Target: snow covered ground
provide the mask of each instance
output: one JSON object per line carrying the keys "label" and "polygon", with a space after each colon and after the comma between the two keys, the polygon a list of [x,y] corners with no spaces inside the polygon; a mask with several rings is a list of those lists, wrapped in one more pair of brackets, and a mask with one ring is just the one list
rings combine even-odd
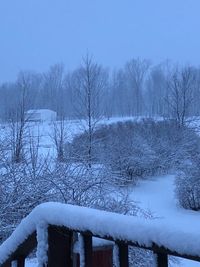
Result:
{"label": "snow covered ground", "polygon": [[[174,175],[168,175],[166,176],[157,177],[150,180],[145,180],[140,182],[137,186],[132,188],[132,197],[137,201],[139,206],[150,211],[154,217],[159,217],[166,219],[171,224],[172,222],[176,226],[183,227],[188,226],[188,228],[195,229],[199,232],[200,213],[181,209],[177,204],[176,200],[174,196]],[[184,267],[200,267],[200,263],[192,261],[185,260],[181,260],[179,266]],[[172,267],[177,267],[177,265],[172,265]]]}
{"label": "snow covered ground", "polygon": [[[131,188],[132,195],[133,199],[137,201],[138,205],[146,210],[150,211],[154,217],[160,217],[165,219],[176,226],[183,227],[187,226],[190,228],[196,229],[197,233],[199,231],[200,213],[191,211],[184,210],[178,207],[174,196],[174,175],[168,175],[154,178],[142,181],[135,187]],[[43,123],[39,125],[35,124],[31,124],[30,127],[35,133],[37,135],[39,129],[39,134],[41,135],[41,139],[40,150],[41,154],[46,154],[55,155],[55,149],[52,145],[52,138],[50,137],[50,133],[53,128],[50,123]],[[67,129],[69,134],[68,141],[71,141],[76,134],[83,132],[84,128],[82,124],[80,127],[80,121],[72,121],[67,121]],[[185,260],[181,260],[180,267],[200,267],[200,263]],[[131,119],[132,118],[112,118],[109,120],[105,119],[100,123],[104,123],[108,124]],[[36,267],[38,263],[34,260],[29,260],[26,264],[26,266],[31,267]],[[177,267],[177,265],[172,265],[172,267]]]}

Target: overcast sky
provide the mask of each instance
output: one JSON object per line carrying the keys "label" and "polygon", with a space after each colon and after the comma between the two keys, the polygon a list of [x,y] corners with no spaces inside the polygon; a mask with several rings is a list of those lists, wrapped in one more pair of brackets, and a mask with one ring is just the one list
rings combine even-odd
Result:
{"label": "overcast sky", "polygon": [[80,62],[83,55],[88,51],[93,54],[96,60],[100,63],[108,67],[117,67],[122,66],[129,58],[138,57],[151,59],[153,63],[157,63],[166,59],[199,65],[200,61],[200,0],[0,0],[0,81],[15,80],[17,73],[21,70],[25,70],[46,71],[50,65],[61,62],[65,64],[66,69],[70,69],[76,67]]}

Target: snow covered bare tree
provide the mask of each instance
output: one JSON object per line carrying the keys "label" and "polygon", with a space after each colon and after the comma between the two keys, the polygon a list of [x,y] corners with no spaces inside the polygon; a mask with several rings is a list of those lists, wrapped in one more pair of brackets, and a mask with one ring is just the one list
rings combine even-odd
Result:
{"label": "snow covered bare tree", "polygon": [[28,118],[27,118],[25,113],[27,109],[27,106],[29,102],[29,96],[28,92],[31,87],[31,77],[29,73],[25,73],[21,72],[19,75],[18,80],[16,85],[18,90],[18,97],[16,100],[16,106],[11,109],[10,112],[10,133],[9,135],[10,139],[10,143],[12,155],[12,160],[16,163],[20,163],[23,159],[24,155],[23,154],[24,152],[25,138],[27,131],[27,126]]}
{"label": "snow covered bare tree", "polygon": [[189,67],[186,67],[182,68],[177,68],[169,75],[168,82],[168,95],[167,100],[169,107],[170,114],[169,115],[176,120],[177,124],[180,126],[184,126],[187,118],[190,114],[190,110],[193,102],[193,92],[195,84],[195,76],[193,68]]}
{"label": "snow covered bare tree", "polygon": [[88,166],[90,169],[92,162],[92,157],[93,135],[94,131],[102,115],[101,105],[102,95],[106,85],[107,75],[105,70],[99,65],[87,54],[83,59],[83,62],[80,68],[74,72],[73,77],[74,96],[75,104],[75,110],[77,117],[81,120],[81,124],[84,130],[87,134],[87,139],[85,144],[85,148],[87,152],[86,155],[87,155],[85,159]]}
{"label": "snow covered bare tree", "polygon": [[133,59],[128,62],[127,63],[125,67],[126,74],[129,82],[130,89],[132,93],[132,103],[131,107],[132,111],[132,115],[137,115],[135,116],[141,115],[144,109],[144,103],[143,99],[144,85],[145,78],[149,69],[150,65],[150,61],[146,60],[142,60],[138,58],[139,59]]}
{"label": "snow covered bare tree", "polygon": [[52,138],[54,145],[56,149],[57,155],[57,160],[61,162],[65,161],[65,145],[67,141],[67,128],[65,119],[64,115],[62,116],[60,116],[60,120],[58,121],[53,122],[52,128],[52,132],[50,135],[51,139]]}

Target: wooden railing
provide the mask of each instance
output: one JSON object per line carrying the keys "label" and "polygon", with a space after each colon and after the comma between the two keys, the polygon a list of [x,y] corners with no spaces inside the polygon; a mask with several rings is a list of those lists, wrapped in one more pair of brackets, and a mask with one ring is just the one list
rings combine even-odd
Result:
{"label": "wooden railing", "polygon": [[[48,260],[45,266],[52,267],[74,267],[73,247],[74,233],[78,233],[82,236],[83,244],[84,266],[87,267],[97,267],[93,265],[92,258],[93,245],[92,244],[92,237],[98,237],[103,239],[112,241],[118,248],[118,255],[119,267],[129,267],[129,256],[128,250],[129,246],[150,250],[155,254],[155,259],[157,267],[168,267],[168,256],[170,255],[188,259],[196,261],[200,261],[200,256],[179,253],[163,246],[159,246],[158,244],[154,243],[148,246],[139,244],[133,240],[116,239],[116,237],[109,235],[105,235],[105,236],[101,233],[94,232],[89,229],[83,231],[80,229],[75,229],[64,226],[51,225],[49,224],[47,229],[48,235],[47,241],[48,243],[47,256]],[[36,230],[29,234],[17,247],[13,252],[9,254],[7,258],[2,262],[1,262],[0,266],[5,267],[11,267],[12,261],[17,261],[15,266],[20,267],[25,267],[25,260],[32,251],[36,248],[37,244],[37,235]],[[133,229],[134,232],[138,229]]]}

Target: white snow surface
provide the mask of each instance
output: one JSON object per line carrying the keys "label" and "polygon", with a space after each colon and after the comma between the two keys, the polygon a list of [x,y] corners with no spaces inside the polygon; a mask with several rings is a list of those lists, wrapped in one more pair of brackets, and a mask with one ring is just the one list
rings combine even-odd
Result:
{"label": "white snow surface", "polygon": [[153,220],[149,220],[142,218],[122,215],[114,213],[101,211],[77,206],[63,204],[50,202],[39,205],[24,219],[22,221],[13,233],[0,247],[0,264],[17,248],[17,246],[21,243],[32,233],[37,229],[37,225],[41,223],[68,227],[75,230],[83,231],[88,230],[95,234],[102,236],[112,236],[116,239],[123,240],[130,240],[135,241],[142,245],[149,246],[154,242],[159,245],[162,245],[171,250],[182,253],[200,256],[200,243],[199,220],[191,226],[191,222],[180,221],[177,224],[177,219],[166,219],[161,218]]}
{"label": "white snow surface", "polygon": [[27,259],[26,259],[25,263],[25,267],[37,267],[38,265],[37,259],[35,258],[30,258],[32,259],[29,258]]}

